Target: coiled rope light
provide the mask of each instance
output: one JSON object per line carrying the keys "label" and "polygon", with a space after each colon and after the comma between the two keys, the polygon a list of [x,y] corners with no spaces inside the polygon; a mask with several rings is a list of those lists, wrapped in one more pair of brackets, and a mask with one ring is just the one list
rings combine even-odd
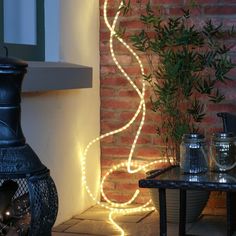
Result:
{"label": "coiled rope light", "polygon": [[[144,69],[141,61],[137,54],[133,51],[131,47],[120,37],[119,37],[115,31],[116,24],[120,13],[120,11],[117,12],[113,20],[112,25],[108,22],[107,14],[108,0],[105,0],[103,9],[104,13],[104,18],[106,25],[110,31],[110,39],[109,43],[111,56],[115,64],[124,77],[131,85],[137,93],[140,99],[139,105],[133,117],[129,121],[129,122],[122,127],[104,134],[92,140],[86,147],[84,151],[83,155],[81,159],[82,171],[82,182],[86,190],[91,198],[99,205],[105,208],[110,210],[109,217],[110,222],[120,231],[121,235],[125,235],[124,230],[114,221],[112,217],[114,213],[126,214],[129,213],[150,211],[154,210],[154,207],[147,207],[151,202],[151,200],[144,204],[138,207],[128,208],[126,207],[130,204],[133,203],[141,191],[138,188],[128,202],[120,203],[113,202],[104,194],[103,186],[108,176],[118,169],[126,167],[128,173],[132,174],[140,171],[144,171],[150,166],[159,163],[163,163],[162,160],[153,161],[145,165],[139,165],[133,162],[132,159],[136,144],[141,132],[142,128],[144,124],[146,112],[145,99],[144,100],[145,92],[145,83],[142,79],[142,90],[140,91],[119,63],[116,57],[113,47],[113,38],[116,38],[134,57],[137,61],[141,71],[141,76],[145,75],[144,74]],[[92,193],[87,183],[86,170],[86,159],[89,150],[92,145],[97,142],[107,137],[124,131],[130,127],[135,121],[141,111],[142,111],[142,117],[129,153],[128,160],[117,165],[113,165],[107,172],[103,177],[101,182],[100,189],[102,195],[104,199],[108,204],[104,204],[96,199],[96,198]],[[124,5],[124,1],[121,0],[119,7],[119,9]]]}

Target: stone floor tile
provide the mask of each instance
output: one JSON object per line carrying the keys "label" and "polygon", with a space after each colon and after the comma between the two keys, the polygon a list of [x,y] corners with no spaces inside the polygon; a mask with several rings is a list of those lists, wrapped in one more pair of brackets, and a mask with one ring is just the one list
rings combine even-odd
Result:
{"label": "stone floor tile", "polygon": [[[108,219],[109,211],[105,209],[100,206],[96,206],[91,208],[83,213],[68,221],[64,223],[57,229],[65,230],[62,232],[53,232],[52,236],[97,236],[102,235],[111,236],[120,235],[120,232],[113,226],[109,223]],[[132,214],[118,215],[114,215],[114,218],[118,225],[122,227],[126,233],[126,235],[133,236],[154,236],[159,235],[159,214],[155,211],[153,212],[141,212]],[[219,236],[226,236],[226,220],[224,216],[219,216],[203,215],[198,221],[187,225],[186,227],[186,231],[188,235],[201,236],[206,236],[210,235]],[[168,223],[168,236],[174,236],[178,235],[178,224]],[[65,226],[69,227],[65,229],[61,228]],[[236,236],[236,233],[233,235]]]}
{"label": "stone floor tile", "polygon": [[80,234],[68,233],[64,233],[54,232],[53,231],[52,236],[93,236],[95,235],[85,234]]}
{"label": "stone floor tile", "polygon": [[124,230],[126,234],[124,235],[131,236],[155,236],[159,235],[159,229],[158,225],[154,225],[151,223],[147,224],[135,223],[123,223],[118,225]]}
{"label": "stone floor tile", "polygon": [[[107,209],[103,207],[99,206],[94,206],[85,211],[81,214],[77,215],[72,218],[76,219],[91,220],[101,221],[108,220],[110,211]],[[147,212],[134,212],[136,213],[118,214],[114,214],[114,216],[113,218],[118,222],[138,222],[144,218],[150,213]],[[137,207],[137,205],[132,205],[131,208]]]}
{"label": "stone floor tile", "polygon": [[156,211],[152,211],[154,212],[149,212],[145,218],[141,220],[143,221],[142,222],[143,224],[154,223],[158,222],[159,218],[159,213]]}
{"label": "stone floor tile", "polygon": [[145,218],[151,213],[149,212],[139,212],[139,214],[132,213],[126,214],[113,214],[113,218],[116,222],[131,223],[137,223],[141,221]]}
{"label": "stone floor tile", "polygon": [[[126,234],[126,235],[133,236],[158,236],[160,231],[159,230],[159,221],[152,223],[145,223],[147,224],[139,223],[127,223],[119,224],[124,230]],[[178,224],[168,224],[167,233],[168,236],[177,236],[178,234]]]}
{"label": "stone floor tile", "polygon": [[[151,212],[140,222],[143,224],[147,224],[151,223],[155,226],[153,227],[158,227],[159,230],[159,213],[156,211],[153,212]],[[172,231],[172,227],[175,231],[176,227],[178,228],[178,223],[168,223],[168,229],[169,227]],[[192,223],[187,223],[186,226],[186,230],[188,230],[192,227]]]}
{"label": "stone floor tile", "polygon": [[55,232],[62,232],[69,228],[70,226],[71,225],[67,225],[61,224],[55,227],[53,227],[52,231]]}
{"label": "stone floor tile", "polygon": [[79,215],[74,216],[73,219],[82,220],[89,220],[104,221],[108,219],[109,217],[109,211],[101,210],[99,211],[87,211]]}
{"label": "stone floor tile", "polygon": [[105,221],[86,220],[83,220],[81,223],[74,225],[68,228],[65,232],[72,233],[83,234],[102,235],[111,236],[120,235],[120,232],[112,225],[109,222]]}
{"label": "stone floor tile", "polygon": [[62,223],[63,224],[61,224],[57,226],[53,227],[52,231],[57,232],[63,232],[70,227],[81,222],[81,220],[75,219],[71,219],[67,221]]}
{"label": "stone floor tile", "polygon": [[145,216],[146,215],[139,216],[135,216],[129,215],[131,216],[123,215],[115,215],[113,218],[115,221],[121,223],[121,222],[124,223],[137,223],[142,220]]}
{"label": "stone floor tile", "polygon": [[79,220],[77,219],[72,219],[74,218],[71,219],[67,221],[62,223],[64,225],[70,225],[70,226],[75,224],[78,223]]}
{"label": "stone floor tile", "polygon": [[109,215],[109,210],[105,208],[98,205],[97,205],[88,209],[82,213],[73,217],[73,219],[77,219],[90,220],[97,220],[103,221],[108,219]]}
{"label": "stone floor tile", "polygon": [[226,234],[226,218],[222,216],[209,216],[207,215],[203,217],[198,221],[194,223],[188,232],[189,233],[194,235],[207,236],[211,235],[218,236],[225,236]]}

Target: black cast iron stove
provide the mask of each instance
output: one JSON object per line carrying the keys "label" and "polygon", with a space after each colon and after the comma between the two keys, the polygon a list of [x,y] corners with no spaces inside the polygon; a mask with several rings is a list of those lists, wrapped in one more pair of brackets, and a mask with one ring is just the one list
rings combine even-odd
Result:
{"label": "black cast iron stove", "polygon": [[5,57],[0,58],[0,236],[4,235],[9,236],[47,236],[51,235],[51,230],[57,216],[58,204],[58,199],[55,185],[49,174],[49,170],[43,165],[36,154],[26,142],[21,127],[21,109],[20,105],[21,99],[21,86],[24,75],[26,73],[27,63],[17,59]]}

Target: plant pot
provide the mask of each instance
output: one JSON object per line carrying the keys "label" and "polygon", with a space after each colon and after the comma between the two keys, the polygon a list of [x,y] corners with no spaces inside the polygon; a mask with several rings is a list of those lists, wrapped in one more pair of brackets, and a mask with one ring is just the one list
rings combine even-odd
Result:
{"label": "plant pot", "polygon": [[[186,222],[191,222],[196,221],[199,217],[206,204],[208,200],[209,196],[210,193],[206,191],[196,190],[187,190],[187,194],[186,215]],[[167,221],[176,223],[179,222],[179,190],[177,189],[166,189],[166,195],[167,217]],[[150,189],[150,192],[153,203],[157,211],[159,211],[159,194],[158,189]]]}

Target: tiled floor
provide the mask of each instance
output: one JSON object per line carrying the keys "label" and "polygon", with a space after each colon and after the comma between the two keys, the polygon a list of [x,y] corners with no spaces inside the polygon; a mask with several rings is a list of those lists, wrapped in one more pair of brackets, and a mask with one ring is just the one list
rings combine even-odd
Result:
{"label": "tiled floor", "polygon": [[[114,226],[110,224],[108,220],[109,211],[99,206],[94,206],[83,213],[74,217],[66,222],[54,228],[52,236],[97,236],[101,235],[111,236],[120,235],[120,233]],[[124,229],[126,235],[135,236],[159,236],[159,218],[157,212],[146,212],[144,213],[139,213],[123,215],[115,215],[114,218],[117,223]],[[207,236],[211,235],[218,236],[226,236],[226,220],[224,216],[220,216],[202,215],[198,221],[187,225],[186,229],[189,236]],[[178,236],[178,225],[168,223],[168,236]]]}

